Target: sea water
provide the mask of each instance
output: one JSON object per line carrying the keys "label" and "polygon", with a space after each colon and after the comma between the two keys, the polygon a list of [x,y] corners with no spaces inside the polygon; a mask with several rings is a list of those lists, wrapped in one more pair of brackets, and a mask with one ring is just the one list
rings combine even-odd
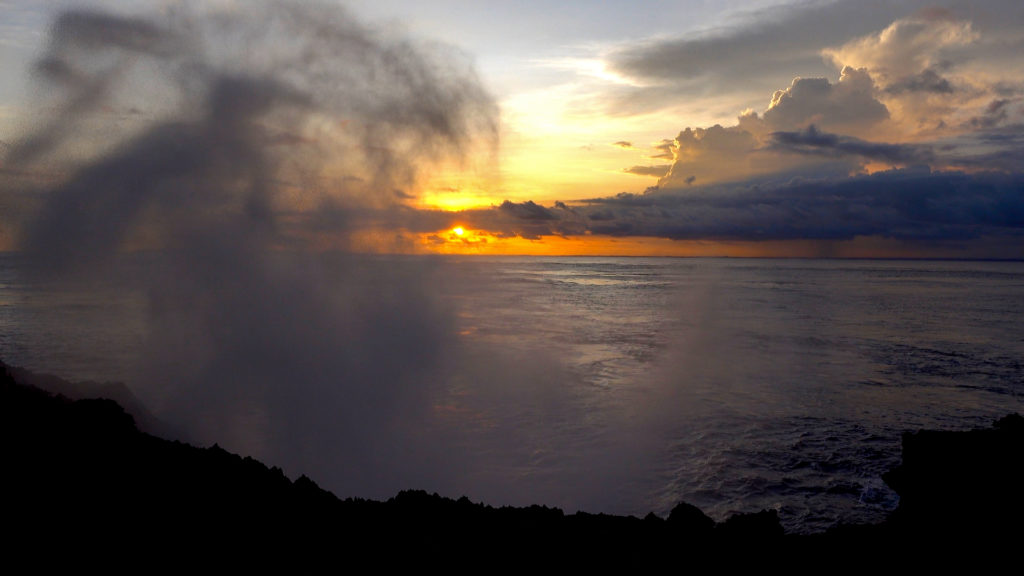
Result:
{"label": "sea water", "polygon": [[[678,501],[690,501],[718,520],[737,512],[777,509],[788,531],[815,532],[840,522],[876,522],[897,505],[897,498],[880,477],[900,460],[900,434],[917,429],[970,429],[1024,407],[1024,262],[524,257],[453,257],[430,260],[430,292],[451,314],[453,333],[449,347],[469,350],[453,362],[476,362],[474,371],[447,370],[449,398],[436,400],[447,425],[464,433],[436,435],[475,462],[455,479],[439,487],[495,504],[540,504],[619,514],[667,513]],[[127,260],[114,280],[120,290],[49,284],[24,271],[31,266],[20,255],[0,255],[0,357],[9,363],[78,380],[130,380],[143,342],[150,336],[148,293],[132,280],[146,264]],[[477,380],[489,365],[506,391],[481,392]],[[421,259],[388,257],[387,267],[422,266]]]}

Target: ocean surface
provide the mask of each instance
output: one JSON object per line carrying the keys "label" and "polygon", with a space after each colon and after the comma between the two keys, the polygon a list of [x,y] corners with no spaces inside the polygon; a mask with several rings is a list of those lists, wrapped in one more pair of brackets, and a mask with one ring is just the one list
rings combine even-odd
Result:
{"label": "ocean surface", "polygon": [[[343,350],[378,337],[374,352],[396,339],[396,355],[422,348],[445,366],[421,372],[431,397],[393,390],[430,406],[430,419],[389,439],[410,446],[409,467],[384,466],[372,486],[432,489],[494,504],[545,504],[573,511],[664,515],[679,501],[691,502],[719,521],[736,512],[776,508],[788,531],[815,532],[841,522],[879,522],[898,502],[880,475],[899,462],[901,433],[925,428],[960,430],[981,427],[1010,412],[1024,412],[1024,262],[786,260],[548,257],[381,258],[316,278],[372,300],[393,284],[376,280],[371,290],[357,291],[365,270],[388,270],[386,278],[427,296],[445,330],[423,336],[403,328],[410,311],[390,314],[386,306],[358,330],[316,328]],[[21,256],[0,254],[0,358],[9,363],[78,380],[124,380],[160,416],[174,419],[174,410],[164,413],[138,367],[152,346],[155,328],[152,286],[136,279],[149,273],[150,263],[128,259],[102,281],[71,285],[40,280]],[[346,470],[316,468],[332,461],[332,442],[322,442],[313,458],[288,460],[297,450],[254,449],[264,460],[282,454],[286,473],[307,473],[340,496],[382,497],[345,483]],[[243,424],[258,428],[277,412],[263,412]],[[421,477],[407,471],[420,465],[434,469]],[[295,394],[312,394],[321,388],[297,388]],[[328,388],[337,371],[324,371]],[[364,377],[359,386],[375,386],[373,378]]]}

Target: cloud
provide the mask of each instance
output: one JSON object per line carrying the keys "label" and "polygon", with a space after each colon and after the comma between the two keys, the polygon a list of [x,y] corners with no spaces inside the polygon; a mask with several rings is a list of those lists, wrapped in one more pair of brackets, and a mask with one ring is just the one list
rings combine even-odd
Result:
{"label": "cloud", "polygon": [[[867,236],[940,247],[955,254],[951,243],[997,238],[995,251],[1005,257],[1020,238],[1020,198],[1014,187],[1020,183],[1020,81],[1008,79],[1024,41],[1018,27],[1024,13],[1013,3],[993,2],[949,12],[914,2],[863,4],[835,3],[769,8],[733,25],[680,37],[635,42],[607,52],[606,67],[633,84],[616,86],[608,96],[627,113],[646,113],[714,93],[719,100],[738,93],[754,102],[762,89],[764,109],[743,111],[734,123],[685,128],[673,139],[660,141],[651,157],[672,161],[655,188],[583,201],[570,212],[552,212],[558,219],[534,220],[528,236],[586,234],[748,242],[775,241],[847,241]],[[654,164],[626,167],[628,173],[656,176],[664,169]],[[519,234],[506,222],[502,233]]]}
{"label": "cloud", "polygon": [[760,145],[758,139],[749,132],[736,126],[726,128],[718,125],[707,128],[687,128],[680,132],[673,142],[671,149],[674,161],[659,185],[670,187],[690,177],[710,182],[726,180],[772,169],[761,162],[763,158],[759,153]]}
{"label": "cloud", "polygon": [[667,175],[671,167],[670,165],[653,165],[641,166],[637,165],[624,169],[625,172],[641,176],[653,176],[658,178],[662,178]]}
{"label": "cloud", "polygon": [[[898,240],[923,247],[958,249],[963,242],[991,238],[1002,238],[1000,256],[1017,252],[1024,233],[1024,195],[1020,195],[1024,174],[939,172],[920,166],[851,177],[820,179],[794,179],[789,181],[753,180],[745,183],[673,190],[651,190],[644,194],[621,193],[615,196],[591,199],[575,210],[586,217],[587,230],[593,234],[671,238],[678,240],[711,240],[733,242],[796,241],[845,241],[867,236]],[[815,139],[837,145],[843,142],[819,134]],[[552,234],[560,223],[547,222]]]}
{"label": "cloud", "polygon": [[649,157],[653,159],[674,159],[674,153],[673,149],[674,145],[674,141],[669,139],[665,139],[653,147],[658,152]]}
{"label": "cloud", "polygon": [[866,154],[841,154],[839,148],[827,153],[810,154],[807,146],[801,149],[778,144],[771,132],[757,136],[738,125],[729,127],[715,126],[707,128],[687,128],[676,138],[675,160],[666,174],[658,183],[660,189],[686,188],[696,183],[708,185],[767,178],[786,179],[799,176],[820,177],[850,174],[862,168]]}
{"label": "cloud", "polygon": [[[787,89],[776,91],[763,115],[747,109],[732,126],[688,127],[655,148],[672,157],[671,167],[635,166],[626,171],[643,175],[663,175],[657,185],[640,194],[627,192],[582,201],[570,211],[542,211],[538,205],[516,211],[532,215],[530,227],[502,225],[503,233],[533,238],[554,235],[633,236],[721,242],[848,242],[863,238],[887,239],[932,254],[1019,257],[1018,244],[1024,231],[1024,198],[1021,194],[1020,152],[1024,149],[1019,130],[1023,115],[1017,97],[993,99],[978,115],[965,120],[964,127],[975,131],[936,141],[886,141],[877,136],[892,132],[891,120],[881,92],[866,69],[844,68],[836,84],[825,78],[795,78]],[[904,83],[890,93],[947,94],[941,80],[935,75],[919,74],[903,78]],[[474,217],[486,221],[483,212]]]}
{"label": "cloud", "polygon": [[[1021,117],[1023,111],[1018,110],[1015,120],[1003,122],[1003,118],[994,118],[996,126],[992,126],[987,119],[982,119],[978,122],[972,122],[974,130],[949,141],[945,146],[949,151],[944,151],[943,160],[950,165],[972,170],[999,170],[1007,172],[1013,172],[1021,170],[1021,159],[1024,155],[1024,121]],[[992,127],[977,128],[988,125]]]}
{"label": "cloud", "polygon": [[821,49],[843,39],[852,38],[878,30],[902,15],[906,7],[889,2],[872,1],[854,4],[842,2],[775,6],[745,13],[726,26],[688,34],[684,37],[664,38],[635,42],[611,51],[606,57],[608,70],[646,87],[618,89],[628,94],[616,98],[617,105],[638,111],[677,105],[680,97],[701,95],[721,98],[723,94],[742,94],[748,98],[772,89],[782,80],[792,78],[794,71],[823,76],[833,72],[821,56]]}
{"label": "cloud", "polygon": [[628,141],[617,141],[612,144],[613,146],[625,149],[632,149],[633,147],[632,143]]}
{"label": "cloud", "polygon": [[865,68],[857,69],[843,67],[838,83],[832,84],[825,78],[795,78],[789,87],[775,92],[763,117],[767,125],[776,130],[800,128],[815,124],[825,128],[856,132],[866,132],[874,125],[889,118],[888,109],[875,97],[874,83]]}
{"label": "cloud", "polygon": [[[882,143],[875,145],[855,135],[871,134],[888,120],[888,110],[876,97],[874,83],[865,70],[845,68],[835,84],[824,78],[794,78],[788,88],[775,91],[762,116],[750,109],[741,114],[733,126],[688,127],[680,132],[674,140],[664,140],[655,148],[662,152],[652,157],[672,159],[672,166],[665,172],[658,166],[635,166],[625,171],[642,175],[662,175],[658,186],[663,189],[688,187],[698,182],[704,185],[771,176],[789,177],[801,174],[810,178],[849,174],[862,168],[866,160],[899,159],[898,164],[911,162],[910,148]],[[811,137],[833,131],[843,132],[841,145],[837,142],[826,149],[820,141],[812,146]],[[916,157],[927,159],[923,149],[915,152]],[[799,146],[797,132],[806,131]]]}
{"label": "cloud", "polygon": [[847,136],[820,132],[813,124],[803,131],[791,132],[775,132],[770,135],[776,148],[806,154],[812,154],[828,156],[838,156],[855,155],[871,160],[882,161],[892,165],[925,164],[934,160],[934,155],[930,148],[924,146],[870,142]]}
{"label": "cloud", "polygon": [[553,215],[551,211],[531,201],[516,203],[506,200],[498,208],[507,213],[520,220],[555,220],[557,217]]}
{"label": "cloud", "polygon": [[[795,77],[789,87],[775,92],[764,112],[742,112],[735,125],[685,129],[662,146],[673,162],[669,173],[644,194],[624,194],[588,200],[579,213],[588,215],[588,230],[593,234],[729,241],[850,240],[866,236],[950,247],[955,242],[975,242],[984,237],[1001,238],[997,252],[1005,257],[1021,236],[1020,151],[1019,127],[1024,120],[1017,88],[985,74],[977,56],[991,52],[998,37],[1006,54],[1023,40],[1011,24],[987,19],[981,28],[941,10],[922,10],[912,17],[903,16],[851,36],[835,48],[817,50],[842,71],[836,83],[825,77]],[[747,40],[724,33],[701,38],[668,41],[630,48],[618,54],[624,73],[630,69],[648,80],[725,82],[714,67],[730,59],[729,49],[738,59]],[[773,23],[739,29],[778,32],[808,14],[837,14],[833,6],[793,10]],[[699,49],[723,46],[723,54],[710,51],[702,63]],[[743,62],[736,68],[755,77],[767,71],[749,70]],[[750,54],[750,62],[763,64],[768,55]],[[781,49],[810,46],[798,41]]]}
{"label": "cloud", "polygon": [[889,108],[892,118],[890,134],[907,139],[935,138],[940,133],[953,134],[968,116],[981,116],[983,107],[992,99],[1013,96],[1004,90],[1024,61],[1020,56],[1024,41],[1020,26],[1024,13],[1014,7],[994,3],[966,11],[961,7],[955,12],[931,8],[896,20],[882,29],[823,50],[823,55],[836,65],[865,68],[876,82],[879,96]]}
{"label": "cloud", "polygon": [[[798,75],[807,81],[802,88],[824,90],[826,85],[813,79],[828,78],[845,67],[866,72],[874,82],[875,109],[861,108],[869,120],[885,118],[879,106],[884,105],[891,120],[883,137],[899,141],[934,136],[964,122],[964,107],[980,107],[979,98],[1008,97],[1004,89],[1020,80],[1011,80],[1024,62],[1023,10],[1014,2],[995,0],[936,8],[933,2],[913,1],[856,3],[831,2],[773,6],[735,14],[722,26],[675,35],[625,42],[604,52],[605,67],[619,77],[631,79],[632,85],[608,86],[602,96],[611,114],[646,114],[671,108],[690,117],[696,114],[718,120],[733,111],[756,105],[762,96]],[[818,121],[793,117],[788,125],[775,125],[774,130],[799,130],[811,124],[869,139],[880,135],[854,131],[855,124],[827,126]]]}
{"label": "cloud", "polygon": [[849,66],[868,69],[878,80],[882,88],[906,85],[928,70],[937,79],[936,70],[949,68],[962,58],[962,49],[979,40],[979,35],[968,21],[955,19],[951,14],[939,11],[930,11],[926,15],[896,20],[879,32],[853,40],[839,47],[824,49],[823,54],[838,66]]}
{"label": "cloud", "polygon": [[966,126],[972,129],[990,129],[1005,123],[1011,120],[1011,113],[1015,112],[1013,120],[1020,121],[1022,117],[1021,109],[1020,105],[1021,99],[1013,99],[1001,98],[993,100],[986,105],[979,115],[971,118],[966,122]]}
{"label": "cloud", "polygon": [[488,209],[467,210],[459,214],[460,219],[466,220],[473,228],[486,230],[499,236],[538,239],[546,235],[566,236],[583,234],[586,228],[582,221],[585,217],[563,203],[557,204],[551,208],[546,208],[532,201],[517,203],[505,200],[499,207]]}
{"label": "cloud", "polygon": [[952,83],[947,79],[942,77],[932,69],[928,68],[915,75],[910,75],[894,82],[885,88],[886,91],[893,94],[901,94],[905,92],[921,92],[933,94],[951,94],[955,91]]}

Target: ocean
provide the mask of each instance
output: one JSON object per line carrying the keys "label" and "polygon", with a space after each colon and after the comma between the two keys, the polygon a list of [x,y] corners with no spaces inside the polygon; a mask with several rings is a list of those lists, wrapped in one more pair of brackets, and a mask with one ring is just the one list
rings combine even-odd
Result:
{"label": "ocean", "polygon": [[[333,257],[280,274],[271,265],[274,290],[232,286],[207,299],[204,290],[166,291],[177,275],[158,275],[147,258],[125,258],[100,280],[55,283],[41,279],[22,255],[0,254],[0,358],[11,364],[76,380],[123,381],[159,416],[188,431],[192,440],[252,454],[294,476],[304,472],[340,496],[387,498],[400,488],[421,488],[498,505],[544,504],[572,511],[664,515],[679,501],[689,501],[719,521],[734,513],[776,508],[788,532],[816,532],[840,522],[878,522],[898,503],[880,475],[899,462],[901,433],[925,428],[959,430],[986,426],[1007,413],[1024,411],[1024,262],[529,257]],[[224,302],[246,301],[238,316]]]}

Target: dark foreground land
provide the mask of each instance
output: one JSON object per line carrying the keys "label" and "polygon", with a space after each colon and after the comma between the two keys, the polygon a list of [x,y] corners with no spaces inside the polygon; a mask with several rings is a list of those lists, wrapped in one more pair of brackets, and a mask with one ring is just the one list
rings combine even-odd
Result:
{"label": "dark foreground land", "polygon": [[4,551],[9,564],[38,570],[62,564],[101,565],[115,571],[148,571],[168,566],[222,565],[238,568],[279,566],[305,571],[385,570],[396,567],[490,572],[513,566],[642,569],[678,572],[704,567],[750,566],[770,571],[826,572],[896,561],[906,566],[949,566],[948,562],[988,565],[990,561],[1020,558],[1024,547],[1024,418],[1015,414],[1000,419],[992,428],[965,432],[923,431],[903,436],[903,463],[884,477],[900,496],[900,506],[880,525],[838,527],[819,535],[785,535],[774,510],[734,516],[717,524],[693,506],[681,502],[665,520],[652,514],[644,518],[574,513],[541,506],[499,508],[407,490],[385,502],[356,499],[341,500],[304,476],[292,482],[279,470],[215,447],[204,449],[142,433],[120,404],[106,399],[70,400],[24,382],[51,383],[58,389],[71,384],[0,364],[2,385]]}

